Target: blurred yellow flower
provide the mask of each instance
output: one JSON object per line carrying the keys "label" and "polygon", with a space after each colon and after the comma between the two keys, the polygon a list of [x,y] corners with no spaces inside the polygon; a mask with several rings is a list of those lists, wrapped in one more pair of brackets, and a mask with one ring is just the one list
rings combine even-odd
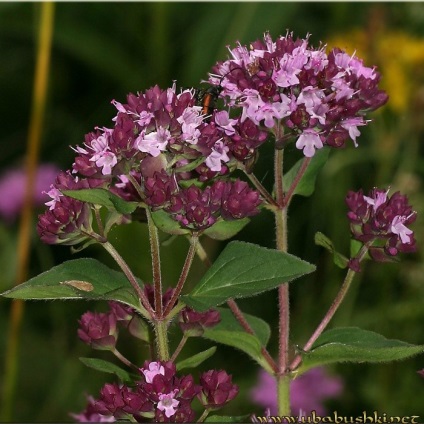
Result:
{"label": "blurred yellow flower", "polygon": [[366,31],[357,29],[348,33],[335,35],[327,44],[329,50],[335,47],[339,47],[349,53],[363,59],[366,66],[376,65],[382,76],[380,87],[388,92],[390,99],[386,106],[396,112],[405,112],[413,101],[414,96],[422,85],[424,87],[424,40],[401,31],[393,32],[386,30],[380,31],[371,37]]}

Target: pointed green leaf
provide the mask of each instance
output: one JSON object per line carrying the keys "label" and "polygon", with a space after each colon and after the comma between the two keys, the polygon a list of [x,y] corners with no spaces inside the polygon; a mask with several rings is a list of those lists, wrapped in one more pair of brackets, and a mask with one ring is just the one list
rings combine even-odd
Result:
{"label": "pointed green leaf", "polygon": [[[229,309],[225,308],[215,308],[219,311],[221,319],[220,323],[217,325],[208,329],[207,330],[209,334],[215,331],[223,331],[245,332],[242,326],[237,320]],[[244,317],[252,328],[260,342],[262,346],[266,346],[270,338],[271,332],[270,328],[267,322],[259,318],[249,314],[243,313]]]}
{"label": "pointed green leaf", "polygon": [[347,267],[349,260],[343,255],[336,251],[333,244],[331,240],[322,233],[318,231],[315,235],[315,244],[319,245],[323,247],[331,253],[333,254],[333,262],[339,267],[343,269]]}
{"label": "pointed green leaf", "polygon": [[79,359],[82,363],[90,368],[103,372],[111,374],[115,374],[122,382],[130,382],[131,380],[130,374],[118,366],[110,362],[101,359],[80,357]]}
{"label": "pointed green leaf", "polygon": [[183,301],[194,309],[202,311],[221,304],[231,298],[249,297],[276,287],[315,270],[314,266],[294,256],[287,253],[244,242],[235,241],[229,243],[189,295],[183,296]]}
{"label": "pointed green leaf", "polygon": [[166,233],[174,235],[181,235],[188,234],[191,232],[187,229],[183,229],[178,222],[171,218],[171,216],[163,210],[159,210],[151,213],[154,223],[158,229]]}
{"label": "pointed green leaf", "polygon": [[176,363],[176,369],[179,371],[186,368],[194,368],[198,366],[214,354],[216,350],[216,346],[214,346],[208,349]]}
{"label": "pointed green leaf", "polygon": [[405,359],[420,353],[424,352],[424,346],[410,344],[402,341],[391,339],[387,339],[383,336],[377,333],[354,327],[347,327],[331,329],[325,332],[318,338],[310,352],[303,353],[303,361],[300,372],[303,372],[310,368],[320,365],[338,362],[349,362],[360,363],[364,362],[377,363]]}
{"label": "pointed green leaf", "polygon": [[248,334],[239,323],[230,310],[223,308],[217,308],[221,316],[221,322],[217,325],[211,328],[206,328],[202,336],[204,338],[242,350],[255,360],[263,367],[271,372],[268,363],[263,359],[261,351],[262,346],[266,346],[270,337],[270,329],[268,324],[261,319],[248,314],[243,315],[255,333],[255,335]]}
{"label": "pointed green leaf", "polygon": [[250,222],[250,218],[245,218],[240,220],[228,221],[219,221],[210,227],[206,229],[203,233],[211,238],[218,240],[226,240],[233,237],[240,231]]}
{"label": "pointed green leaf", "polygon": [[[307,169],[294,190],[293,195],[301,195],[306,197],[311,195],[315,188],[315,183],[318,173],[327,161],[330,150],[327,146],[316,151],[309,164]],[[295,178],[301,166],[307,159],[303,158],[296,163],[283,177],[283,185],[286,191],[288,190]]]}
{"label": "pointed green leaf", "polygon": [[219,330],[205,329],[203,337],[218,343],[224,344],[238,349],[244,352],[260,364],[263,368],[272,373],[269,365],[262,356],[261,351],[261,343],[257,337],[242,331],[233,331]]}
{"label": "pointed green leaf", "polygon": [[15,287],[1,295],[5,297],[20,299],[88,299],[118,300],[140,311],[140,303],[131,285],[123,273],[111,269],[95,259],[87,258],[80,258],[82,259],[71,260],[54,267],[22,284]]}
{"label": "pointed green leaf", "polygon": [[66,190],[62,191],[63,194],[81,201],[98,205],[104,206],[110,210],[116,211],[122,214],[129,214],[135,211],[139,204],[136,202],[129,202],[124,200],[116,195],[105,189],[97,188],[92,189],[70,190]]}
{"label": "pointed green leaf", "polygon": [[211,416],[208,416],[205,420],[205,422],[220,423],[243,423],[250,422],[249,415],[237,416],[224,416],[215,415]]}

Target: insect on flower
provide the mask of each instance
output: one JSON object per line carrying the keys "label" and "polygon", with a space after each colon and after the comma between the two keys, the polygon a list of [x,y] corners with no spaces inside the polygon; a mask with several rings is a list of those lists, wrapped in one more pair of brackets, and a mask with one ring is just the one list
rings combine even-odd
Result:
{"label": "insect on flower", "polygon": [[219,95],[223,89],[220,85],[218,86],[209,86],[211,87],[197,89],[195,94],[197,103],[202,107],[202,114],[205,115],[210,116],[215,108]]}

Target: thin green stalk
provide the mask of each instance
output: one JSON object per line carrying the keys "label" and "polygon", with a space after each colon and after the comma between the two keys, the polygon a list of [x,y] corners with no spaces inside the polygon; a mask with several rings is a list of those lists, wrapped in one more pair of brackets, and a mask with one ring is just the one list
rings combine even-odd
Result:
{"label": "thin green stalk", "polygon": [[294,192],[297,186],[302,178],[308,167],[311,161],[311,158],[308,158],[306,156],[302,163],[300,168],[297,173],[285,196],[284,203],[285,206],[288,207]]}
{"label": "thin green stalk", "polygon": [[156,338],[158,357],[159,360],[164,361],[168,361],[170,356],[169,353],[168,330],[168,321],[161,319],[159,320],[155,320],[154,325],[155,326]]}
{"label": "thin green stalk", "polygon": [[161,274],[160,255],[160,246],[159,239],[158,230],[154,223],[153,219],[149,210],[146,208],[147,219],[148,223],[149,237],[152,260],[153,283],[154,289],[154,301],[156,316],[159,318],[163,318],[163,312],[162,295],[163,295]]}
{"label": "thin green stalk", "polygon": [[200,423],[204,422],[204,421],[207,417],[210,411],[209,409],[206,409],[202,414],[198,420],[197,422]]}
{"label": "thin green stalk", "polygon": [[[32,231],[33,197],[41,141],[42,127],[45,111],[52,41],[54,17],[54,3],[46,2],[40,5],[41,9],[40,22],[38,28],[38,40],[31,111],[27,145],[26,170],[26,184],[24,202],[19,228],[18,251],[18,261],[16,284],[20,284],[27,279],[30,245]],[[13,300],[11,307],[9,329],[5,359],[5,368],[3,380],[3,403],[0,421],[11,421],[18,374],[18,355],[20,331],[24,312],[24,305],[22,300]]]}
{"label": "thin green stalk", "polygon": [[129,281],[136,292],[140,300],[142,305],[146,309],[141,311],[146,318],[155,318],[155,312],[152,308],[144,292],[138,283],[137,279],[125,261],[110,242],[106,241],[106,242],[100,244],[108,251],[108,252],[116,262],[124,273]]}
{"label": "thin green stalk", "polygon": [[195,255],[197,250],[198,238],[197,233],[193,233],[190,242],[190,247],[188,252],[183,266],[182,271],[175,289],[170,300],[166,306],[163,316],[167,317],[177,301],[181,293],[185,283],[193,261]]}
{"label": "thin green stalk", "polygon": [[139,368],[122,355],[117,349],[113,349],[111,352],[123,363],[130,368],[131,368],[139,372]]}
{"label": "thin green stalk", "polygon": [[173,354],[170,360],[172,361],[170,362],[175,362],[175,361],[182,349],[186,343],[188,339],[188,337],[184,334]]}

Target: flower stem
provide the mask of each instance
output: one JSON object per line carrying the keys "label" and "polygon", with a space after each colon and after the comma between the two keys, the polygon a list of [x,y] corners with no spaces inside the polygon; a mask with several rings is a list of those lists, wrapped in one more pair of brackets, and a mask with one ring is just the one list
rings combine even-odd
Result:
{"label": "flower stem", "polygon": [[116,250],[110,242],[106,241],[106,242],[100,244],[108,251],[108,252],[113,258],[119,266],[124,273],[139,297],[141,303],[144,308],[140,312],[147,318],[155,318],[155,312],[152,308],[147,298],[139,284],[136,278],[129,267],[125,261]]}
{"label": "flower stem", "polygon": [[[248,322],[240,309],[237,304],[233,299],[228,299],[227,304],[235,317],[246,332],[252,335],[256,335],[253,329]],[[269,353],[265,346],[261,346],[261,352],[264,359],[269,364],[271,368],[274,373],[278,373],[278,369],[277,365]]]}
{"label": "flower stem", "polygon": [[155,320],[154,324],[156,332],[156,339],[158,356],[159,360],[164,361],[169,361],[169,354],[168,331],[168,321],[161,319]]}
{"label": "flower stem", "polygon": [[301,166],[296,175],[285,196],[284,203],[286,207],[288,206],[290,202],[294,192],[297,186],[302,178],[308,167],[311,161],[311,158],[307,157],[306,156],[302,162]]}
{"label": "flower stem", "polygon": [[200,423],[203,422],[204,422],[204,421],[207,417],[210,411],[209,409],[206,409],[202,414],[198,420],[196,421]]}
{"label": "flower stem", "polygon": [[[349,268],[343,283],[330,307],[322,320],[314,332],[305,345],[302,350],[304,352],[308,352],[312,347],[315,342],[325,329],[333,317],[343,301],[350,287],[356,272]],[[290,367],[291,370],[295,370],[300,364],[302,360],[301,354],[297,354]],[[360,260],[364,257],[368,249],[368,245],[364,245],[356,257]]]}
{"label": "flower stem", "polygon": [[190,242],[190,247],[186,257],[186,259],[182,269],[182,271],[175,289],[170,300],[166,306],[163,316],[165,317],[168,315],[174,306],[176,302],[177,302],[187,278],[190,269],[195,255],[197,250],[198,238],[197,233],[193,233]]}
{"label": "flower stem", "polygon": [[253,173],[248,173],[244,168],[243,170],[245,174],[259,192],[263,198],[269,205],[276,206],[276,202],[268,191]]}
{"label": "flower stem", "polygon": [[146,209],[148,225],[150,245],[152,260],[153,283],[154,289],[154,299],[155,311],[158,318],[163,318],[162,289],[161,271],[160,258],[160,246],[159,239],[158,230],[154,223],[153,219],[151,215],[150,210]]}
{"label": "flower stem", "polygon": [[184,334],[181,340],[173,354],[170,360],[173,362],[175,362],[175,361],[182,349],[186,343],[188,339],[188,337]]}
{"label": "flower stem", "polygon": [[[279,309],[279,344],[277,386],[278,412],[280,416],[287,416],[291,414],[290,401],[290,376],[288,375],[289,355],[289,339],[290,321],[289,298],[289,288],[288,284],[281,284],[278,289]],[[284,201],[283,176],[283,150],[275,149],[274,172],[276,200],[279,207],[275,210],[276,234],[276,246],[279,251],[287,252],[287,208]]]}
{"label": "flower stem", "polygon": [[205,266],[209,268],[212,264],[202,244],[198,241],[197,246],[196,253]]}
{"label": "flower stem", "polygon": [[127,366],[137,371],[139,370],[139,368],[122,355],[117,349],[113,349],[111,352],[123,363]]}
{"label": "flower stem", "polygon": [[[36,172],[40,149],[43,121],[45,112],[51,52],[52,39],[54,23],[54,15],[55,5],[51,2],[40,3],[41,13],[38,28],[38,40],[36,56],[36,66],[34,78],[31,111],[28,133],[26,159],[26,184],[24,201],[19,228],[18,255],[18,263],[16,279],[16,284],[20,284],[27,279],[29,256],[31,243],[34,189]],[[24,312],[24,304],[21,299],[12,300],[5,358],[5,367],[3,379],[3,399],[0,417],[0,421],[5,422],[12,421],[13,406],[17,383],[20,333]]]}

